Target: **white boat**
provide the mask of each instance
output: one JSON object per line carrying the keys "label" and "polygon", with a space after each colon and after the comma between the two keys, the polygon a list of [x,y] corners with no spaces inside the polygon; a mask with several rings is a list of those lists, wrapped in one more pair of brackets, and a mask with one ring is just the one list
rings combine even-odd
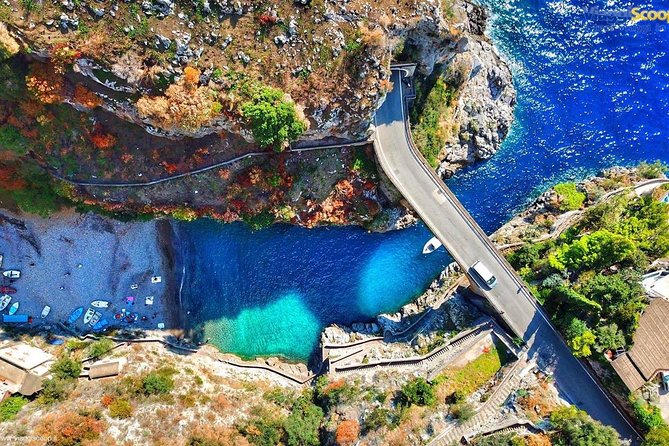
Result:
{"label": "white boat", "polygon": [[95,311],[94,314],[89,323],[89,325],[94,326],[100,319],[102,315],[100,312]]}
{"label": "white boat", "polygon": [[45,305],[41,313],[41,318],[46,318],[50,312],[51,308],[51,307],[47,305],[46,307]]}
{"label": "white boat", "polygon": [[0,254],[0,268],[2,267],[3,259],[4,258],[2,254]]}
{"label": "white boat", "polygon": [[13,315],[14,314],[18,311],[19,307],[19,302],[16,302],[10,306],[9,311],[9,315]]}
{"label": "white boat", "polygon": [[89,308],[85,311],[87,312],[84,314],[83,322],[84,324],[88,324],[91,320],[94,314],[95,314],[95,310],[93,308]]}
{"label": "white boat", "polygon": [[440,240],[435,237],[433,237],[424,245],[423,250],[423,254],[429,254],[433,252],[443,245],[442,244]]}
{"label": "white boat", "polygon": [[16,279],[20,278],[20,271],[14,270],[6,270],[8,271],[3,271],[3,276],[10,279]]}
{"label": "white boat", "polygon": [[0,311],[3,311],[8,306],[12,299],[12,297],[8,295],[2,295],[4,296],[0,297]]}
{"label": "white boat", "polygon": [[96,308],[108,308],[110,304],[110,302],[108,301],[100,300],[96,300],[92,302],[91,305],[92,306]]}

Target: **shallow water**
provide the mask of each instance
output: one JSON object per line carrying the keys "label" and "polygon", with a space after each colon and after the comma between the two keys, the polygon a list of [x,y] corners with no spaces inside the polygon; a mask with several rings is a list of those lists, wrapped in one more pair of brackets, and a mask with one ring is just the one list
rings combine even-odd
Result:
{"label": "shallow water", "polygon": [[[491,36],[511,64],[518,95],[516,122],[501,150],[489,161],[462,171],[447,182],[484,229],[490,233],[547,187],[565,179],[579,179],[609,166],[659,159],[669,163],[667,123],[669,116],[669,66],[668,49],[669,25],[629,25],[624,21],[611,22],[603,15],[586,14],[583,9],[604,5],[596,2],[535,2],[519,0],[501,2],[486,0],[494,13]],[[245,356],[280,354],[295,359],[306,359],[316,346],[321,328],[333,322],[345,323],[368,319],[380,312],[393,310],[417,296],[449,261],[445,252],[424,256],[419,252],[431,235],[421,226],[389,234],[369,234],[358,228],[304,229],[280,225],[254,234],[240,224],[225,226],[209,221],[180,224],[188,272],[183,296],[193,324],[203,326],[206,334],[219,348]],[[632,3],[619,3],[613,10],[625,10]]]}

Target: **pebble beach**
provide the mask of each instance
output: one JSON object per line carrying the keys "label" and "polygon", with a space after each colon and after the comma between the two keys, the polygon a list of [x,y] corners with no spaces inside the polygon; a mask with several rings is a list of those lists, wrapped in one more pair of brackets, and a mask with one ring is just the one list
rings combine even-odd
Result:
{"label": "pebble beach", "polygon": [[[79,214],[72,211],[61,212],[46,219],[32,216],[11,214],[3,209],[0,213],[0,252],[3,256],[2,270],[21,270],[21,278],[12,282],[3,278],[3,284],[15,288],[11,303],[19,302],[18,313],[32,317],[32,326],[66,323],[71,313],[79,307],[90,308],[93,301],[100,300],[109,302],[109,308],[96,308],[109,323],[109,328],[133,328],[150,329],[179,327],[179,307],[175,295],[172,248],[171,226],[167,220],[146,222],[121,222],[93,214]],[[82,316],[67,327],[81,333],[92,332],[91,325],[85,325]],[[41,318],[44,306],[52,307],[47,317]],[[128,322],[125,315],[136,315],[136,321]],[[9,307],[1,312],[7,315]]]}

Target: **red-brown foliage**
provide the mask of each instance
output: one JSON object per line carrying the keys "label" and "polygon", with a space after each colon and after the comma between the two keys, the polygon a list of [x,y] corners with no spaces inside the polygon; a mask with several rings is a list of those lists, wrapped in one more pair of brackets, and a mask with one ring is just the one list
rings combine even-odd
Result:
{"label": "red-brown foliage", "polygon": [[335,437],[337,445],[342,446],[349,446],[353,445],[358,438],[360,432],[360,428],[359,424],[357,420],[344,420],[337,428]]}
{"label": "red-brown foliage", "polygon": [[85,107],[91,109],[95,108],[101,105],[102,101],[99,97],[92,92],[81,84],[77,84],[74,91],[74,100]]}
{"label": "red-brown foliage", "polygon": [[18,176],[16,169],[12,166],[0,164],[0,188],[7,190],[16,190],[23,189],[26,185],[25,181]]}
{"label": "red-brown foliage", "polygon": [[93,131],[90,136],[90,139],[94,146],[99,149],[104,150],[111,148],[116,144],[116,139],[112,134],[106,133],[102,126],[96,125]]}
{"label": "red-brown foliage", "polygon": [[64,79],[61,73],[57,72],[53,65],[35,62],[30,65],[30,70],[26,77],[26,85],[30,93],[41,102],[47,104],[51,104],[63,101],[64,83]]}
{"label": "red-brown foliage", "polygon": [[103,396],[101,399],[101,404],[105,407],[109,407],[110,404],[114,401],[114,397],[110,395],[103,395]]}
{"label": "red-brown foliage", "polygon": [[105,428],[104,422],[91,417],[72,412],[51,413],[43,417],[35,430],[37,435],[50,438],[49,444],[55,446],[71,446],[78,445],[87,440],[95,440]]}
{"label": "red-brown foliage", "polygon": [[267,13],[262,13],[258,18],[259,23],[264,26],[271,25],[275,24],[277,21],[277,17],[274,16]]}

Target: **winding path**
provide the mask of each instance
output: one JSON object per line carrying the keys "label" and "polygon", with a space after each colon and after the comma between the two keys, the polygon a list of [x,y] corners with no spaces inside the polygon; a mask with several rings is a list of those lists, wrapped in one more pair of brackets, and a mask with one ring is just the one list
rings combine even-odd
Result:
{"label": "winding path", "polygon": [[[411,87],[406,68],[393,68],[392,79],[394,87],[376,114],[375,125],[374,147],[381,166],[390,179],[419,215],[425,224],[442,243],[466,273],[474,262],[482,261],[497,278],[497,284],[492,290],[480,289],[479,293],[487,299],[510,328],[528,344],[528,357],[535,357],[543,368],[550,368],[564,397],[602,422],[615,428],[622,437],[636,443],[640,441],[639,435],[585,366],[573,356],[570,350],[521,279],[462,205],[457,198],[429,166],[413,144],[407,117],[406,99],[410,96]],[[475,281],[470,280],[475,287],[480,288]]]}

